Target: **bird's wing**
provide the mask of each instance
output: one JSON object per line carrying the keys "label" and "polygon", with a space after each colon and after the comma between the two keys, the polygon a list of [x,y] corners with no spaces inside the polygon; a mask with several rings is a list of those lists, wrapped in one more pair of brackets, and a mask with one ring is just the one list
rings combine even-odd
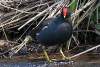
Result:
{"label": "bird's wing", "polygon": [[44,20],[42,24],[43,27],[46,26],[54,21],[55,18],[49,18],[45,20]]}
{"label": "bird's wing", "polygon": [[61,32],[66,31],[67,31],[69,26],[68,25],[70,24],[64,23],[63,23],[59,25],[57,29],[59,30],[57,31],[63,31]]}

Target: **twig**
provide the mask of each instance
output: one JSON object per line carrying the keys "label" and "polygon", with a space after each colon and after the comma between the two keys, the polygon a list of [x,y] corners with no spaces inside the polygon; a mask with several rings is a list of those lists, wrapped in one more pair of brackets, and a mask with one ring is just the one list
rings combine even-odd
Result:
{"label": "twig", "polygon": [[[24,32],[17,40],[17,41],[21,39],[27,31],[33,24],[33,22]],[[41,23],[45,18],[47,15],[47,13],[43,18],[32,30],[36,29]],[[31,30],[30,32],[32,32]]]}
{"label": "twig", "polygon": [[83,7],[76,11],[75,12],[73,15],[74,16],[78,15],[79,13],[92,4],[95,0],[93,0],[89,2],[84,5]]}
{"label": "twig", "polygon": [[32,40],[31,36],[26,36],[26,37],[23,42],[19,45],[12,48],[11,47],[11,51],[10,49],[11,56],[15,54],[25,45],[30,41],[32,41]]}
{"label": "twig", "polygon": [[77,46],[79,46],[80,43],[74,35],[72,35],[72,37],[74,40]]}
{"label": "twig", "polygon": [[95,46],[89,49],[77,54],[73,56],[69,57],[71,59],[79,56],[88,52],[98,48],[100,47],[100,45],[96,45],[98,46]]}
{"label": "twig", "polygon": [[3,1],[4,0],[0,1],[0,2],[4,3],[2,2],[6,3],[5,2],[9,3],[10,2],[10,3],[14,1]]}
{"label": "twig", "polygon": [[4,28],[3,27],[2,25],[2,30],[7,41],[9,41]]}
{"label": "twig", "polygon": [[30,13],[32,12],[28,12],[21,10],[9,7],[9,6],[4,5],[0,3],[0,5],[6,8],[8,8],[19,12],[24,13]]}
{"label": "twig", "polygon": [[[81,20],[80,18],[77,22],[76,20],[77,24],[72,28],[74,29],[78,26],[83,19],[90,14],[95,10],[93,7],[93,6],[95,2],[90,6],[90,8],[81,16]],[[88,12],[91,11],[90,13]],[[91,10],[91,8],[92,8],[92,9]]]}
{"label": "twig", "polygon": [[19,30],[23,28],[25,26],[32,21],[45,13],[53,7],[61,2],[62,1],[58,2],[54,4],[40,13],[36,15],[36,16],[32,18],[20,27],[17,29]]}

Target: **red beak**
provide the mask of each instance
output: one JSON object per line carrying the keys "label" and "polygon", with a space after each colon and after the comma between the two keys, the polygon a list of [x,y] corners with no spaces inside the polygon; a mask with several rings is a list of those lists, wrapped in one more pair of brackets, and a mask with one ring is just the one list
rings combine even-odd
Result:
{"label": "red beak", "polygon": [[65,6],[63,9],[63,13],[64,19],[68,14],[68,10]]}

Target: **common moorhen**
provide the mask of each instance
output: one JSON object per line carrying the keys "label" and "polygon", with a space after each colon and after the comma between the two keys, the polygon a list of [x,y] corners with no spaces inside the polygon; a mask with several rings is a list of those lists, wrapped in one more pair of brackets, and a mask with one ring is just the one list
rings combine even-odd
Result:
{"label": "common moorhen", "polygon": [[[73,29],[72,26],[71,22],[68,20],[70,13],[67,7],[63,7],[61,10],[61,13],[55,17],[49,18],[43,21],[43,24],[41,29],[37,32],[36,37],[37,41],[42,44],[42,45],[46,47],[47,46],[55,45],[64,43],[64,42],[68,41],[72,34]],[[46,51],[44,47],[43,49],[44,53],[48,61],[51,62],[51,60],[50,60]],[[66,58],[62,51],[62,48],[60,48],[60,53],[61,53],[63,58]]]}

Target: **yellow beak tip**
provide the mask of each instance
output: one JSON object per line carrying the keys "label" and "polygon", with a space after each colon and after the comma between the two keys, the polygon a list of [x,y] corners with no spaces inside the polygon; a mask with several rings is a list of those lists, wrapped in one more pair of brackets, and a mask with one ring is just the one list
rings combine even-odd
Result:
{"label": "yellow beak tip", "polygon": [[65,19],[65,16],[64,17]]}

